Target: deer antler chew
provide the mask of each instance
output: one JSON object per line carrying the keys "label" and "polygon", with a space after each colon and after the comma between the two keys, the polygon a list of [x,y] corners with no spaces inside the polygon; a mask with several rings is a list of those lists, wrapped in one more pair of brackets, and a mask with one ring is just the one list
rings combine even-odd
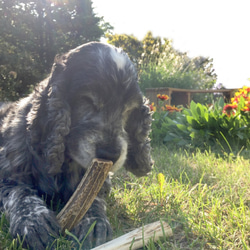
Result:
{"label": "deer antler chew", "polygon": [[78,224],[90,207],[96,197],[102,186],[113,164],[111,161],[104,160],[100,159],[94,159],[91,166],[87,170],[77,188],[67,203],[57,216],[58,221],[64,233],[65,229],[67,229],[70,231],[72,229]]}

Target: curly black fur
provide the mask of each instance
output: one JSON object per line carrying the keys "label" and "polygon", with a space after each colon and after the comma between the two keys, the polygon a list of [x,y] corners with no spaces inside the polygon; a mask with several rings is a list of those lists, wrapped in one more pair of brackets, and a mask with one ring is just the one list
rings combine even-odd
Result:
{"label": "curly black fur", "polygon": [[[0,207],[5,213],[10,223],[10,231],[13,237],[19,236],[25,236],[25,244],[32,249],[43,249],[55,239],[60,233],[60,227],[56,219],[55,208],[50,204],[65,204],[71,196],[93,158],[102,158],[114,161],[113,172],[123,166],[128,170],[138,176],[146,175],[151,169],[152,163],[150,155],[150,146],[148,138],[152,120],[150,112],[137,83],[137,76],[135,68],[124,52],[111,46],[100,43],[90,43],[81,46],[56,59],[49,77],[39,84],[34,92],[29,96],[15,103],[2,105],[0,111],[0,124],[1,128],[0,139]],[[105,198],[110,188],[110,181],[108,177],[98,196],[82,221],[73,229],[73,233],[82,241],[92,222],[97,221],[95,228],[85,242],[84,250],[103,243],[112,237],[112,231],[105,213]]]}

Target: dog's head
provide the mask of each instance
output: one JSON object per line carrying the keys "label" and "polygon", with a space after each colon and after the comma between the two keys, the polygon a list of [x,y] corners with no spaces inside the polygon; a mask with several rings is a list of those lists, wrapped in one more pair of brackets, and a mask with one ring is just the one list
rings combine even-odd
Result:
{"label": "dog's head", "polygon": [[52,70],[47,89],[47,101],[45,96],[42,97],[45,101],[47,116],[43,124],[45,133],[42,135],[45,145],[43,155],[46,155],[50,173],[56,173],[61,170],[61,166],[65,160],[72,160],[76,162],[83,168],[87,168],[90,164],[93,158],[101,158],[110,160],[114,162],[113,171],[115,171],[122,166],[138,176],[146,175],[150,171],[152,164],[150,153],[150,147],[148,137],[152,120],[151,115],[140,90],[137,81],[137,74],[134,66],[125,53],[121,50],[106,44],[98,43],[88,43],[73,50],[59,58],[57,58]]}

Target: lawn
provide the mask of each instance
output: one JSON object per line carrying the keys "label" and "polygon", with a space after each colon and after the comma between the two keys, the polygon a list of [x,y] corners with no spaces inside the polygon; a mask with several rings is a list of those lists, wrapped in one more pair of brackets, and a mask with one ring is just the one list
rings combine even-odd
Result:
{"label": "lawn", "polygon": [[[173,230],[173,236],[160,243],[161,249],[250,249],[250,175],[249,160],[245,160],[239,157],[233,159],[229,156],[228,158],[224,159],[216,157],[212,152],[206,152],[202,153],[198,150],[194,153],[190,153],[180,150],[169,150],[164,147],[158,147],[153,150],[155,165],[151,175],[147,177],[136,180],[132,175],[125,175],[126,183],[123,182],[124,178],[118,176],[114,178],[114,188],[111,196],[113,201],[110,219],[117,233],[117,236],[143,224],[162,219],[169,223]],[[160,188],[157,178],[157,173],[163,173],[165,177],[164,187],[161,194]],[[160,249],[155,246],[150,245],[149,249]]]}
{"label": "lawn", "polygon": [[[250,175],[249,160],[238,157],[229,156],[222,158],[217,156],[213,153],[205,151],[188,152],[180,149],[169,149],[163,146],[154,147],[152,154],[155,161],[154,169],[149,176],[137,179],[132,174],[122,171],[113,177],[113,188],[109,198],[108,215],[116,237],[148,223],[161,219],[166,221],[171,227],[173,231],[173,237],[166,238],[154,244],[150,242],[146,249],[250,249]],[[3,216],[0,225],[0,241],[3,249],[17,249],[16,244],[8,235],[8,226]],[[62,238],[56,242],[58,249],[70,249],[70,244]],[[162,191],[156,177],[161,172],[165,177]]]}
{"label": "lawn", "polygon": [[[167,238],[155,244],[150,243],[147,249],[169,249],[250,249],[250,174],[249,161],[239,157],[233,158],[229,156],[223,159],[217,157],[211,152],[201,152],[197,150],[194,154],[178,149],[170,150],[163,146],[153,148],[153,155],[155,162],[154,169],[149,176],[137,179],[133,175],[123,171],[113,177],[113,188],[109,200],[108,214],[115,233],[114,238],[119,236],[145,224],[161,219],[166,221],[173,230],[173,237]],[[0,227],[0,242],[2,242],[2,249],[17,249],[16,244],[8,235],[8,225],[2,216]],[[59,249],[70,249],[70,243],[61,238],[57,243]],[[157,177],[160,172],[165,176],[165,181],[161,192]]]}

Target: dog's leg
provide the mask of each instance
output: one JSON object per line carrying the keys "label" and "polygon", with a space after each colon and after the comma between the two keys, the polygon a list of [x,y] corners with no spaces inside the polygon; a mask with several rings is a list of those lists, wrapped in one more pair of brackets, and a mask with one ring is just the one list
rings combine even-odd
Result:
{"label": "dog's leg", "polygon": [[82,242],[89,230],[92,224],[96,222],[94,229],[88,235],[83,244],[83,249],[90,249],[96,246],[100,245],[104,243],[112,238],[112,230],[110,224],[106,215],[106,204],[105,200],[110,191],[111,183],[110,179],[108,177],[104,183],[104,184],[95,200],[83,218],[80,222],[72,231],[73,234],[77,236],[80,242]]}
{"label": "dog's leg", "polygon": [[59,234],[60,228],[53,211],[47,208],[44,201],[36,195],[36,191],[35,191],[24,185],[15,185],[16,183],[12,181],[4,180],[0,182],[0,203],[3,207],[3,209],[10,223],[10,232],[13,237],[21,236],[21,238],[25,237],[25,245],[23,246],[33,249],[44,249],[53,242],[55,238],[52,236],[58,236]]}

